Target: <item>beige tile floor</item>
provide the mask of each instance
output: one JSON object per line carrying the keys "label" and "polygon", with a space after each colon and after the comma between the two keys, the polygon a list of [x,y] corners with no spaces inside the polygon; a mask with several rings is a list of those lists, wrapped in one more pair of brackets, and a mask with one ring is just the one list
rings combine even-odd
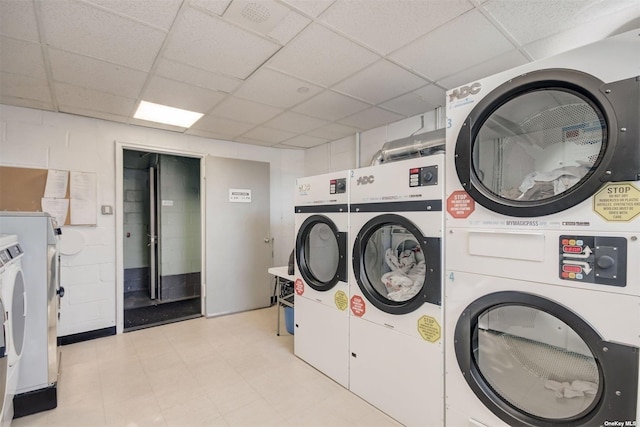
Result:
{"label": "beige tile floor", "polygon": [[282,322],[282,336],[275,335],[276,307],[209,319],[200,318],[89,341],[61,347],[61,368],[57,409],[13,420],[13,427],[80,427],[121,426],[125,427],[172,426],[180,427],[205,426],[399,426],[395,421],[297,358],[293,354],[293,336],[287,334]]}

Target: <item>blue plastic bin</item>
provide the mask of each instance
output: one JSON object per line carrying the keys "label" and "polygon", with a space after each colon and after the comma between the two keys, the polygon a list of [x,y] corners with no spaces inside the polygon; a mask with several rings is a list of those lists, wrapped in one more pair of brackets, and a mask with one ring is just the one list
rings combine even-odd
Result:
{"label": "blue plastic bin", "polygon": [[284,306],[285,323],[286,329],[289,334],[294,334],[294,308],[286,306],[285,308]]}

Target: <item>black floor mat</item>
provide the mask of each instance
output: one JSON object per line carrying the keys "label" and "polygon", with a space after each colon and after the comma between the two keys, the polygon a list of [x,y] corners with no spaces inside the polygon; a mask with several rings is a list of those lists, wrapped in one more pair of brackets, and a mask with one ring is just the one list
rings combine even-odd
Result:
{"label": "black floor mat", "polygon": [[201,302],[199,297],[191,299],[143,307],[127,309],[124,312],[124,330],[129,331],[193,318],[201,316]]}

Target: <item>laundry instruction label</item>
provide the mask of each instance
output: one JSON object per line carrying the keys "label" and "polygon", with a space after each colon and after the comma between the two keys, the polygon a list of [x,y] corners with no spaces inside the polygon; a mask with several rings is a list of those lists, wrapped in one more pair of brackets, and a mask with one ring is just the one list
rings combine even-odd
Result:
{"label": "laundry instruction label", "polygon": [[454,218],[460,218],[458,219],[467,218],[475,209],[475,202],[467,192],[461,190],[452,192],[450,196],[447,199],[447,212]]}
{"label": "laundry instruction label", "polygon": [[358,317],[362,317],[365,313],[366,311],[366,307],[365,302],[362,297],[358,295],[354,295],[350,300],[350,304],[351,310],[354,315]]}
{"label": "laundry instruction label", "polygon": [[417,326],[418,331],[424,340],[428,341],[433,343],[438,341],[441,336],[441,326],[435,318],[431,316],[424,315],[418,319]]}
{"label": "laundry instruction label", "polygon": [[349,304],[349,302],[348,297],[345,292],[340,290],[335,293],[334,297],[334,301],[337,308],[342,311],[346,310]]}
{"label": "laundry instruction label", "polygon": [[636,218],[640,213],[640,190],[632,183],[627,182],[623,183],[610,183],[606,185],[593,196],[593,210],[604,219],[611,222],[617,221],[622,222],[628,222]]}
{"label": "laundry instruction label", "polygon": [[302,296],[304,292],[304,284],[302,280],[303,279],[297,278],[294,283],[294,289],[297,295]]}

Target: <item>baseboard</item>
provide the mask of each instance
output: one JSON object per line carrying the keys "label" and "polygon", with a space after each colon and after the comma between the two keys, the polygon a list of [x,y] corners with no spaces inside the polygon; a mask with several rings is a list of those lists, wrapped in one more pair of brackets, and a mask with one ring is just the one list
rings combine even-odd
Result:
{"label": "baseboard", "polygon": [[116,335],[116,326],[95,330],[74,334],[58,337],[58,345],[65,345],[72,344],[80,342],[109,336]]}
{"label": "baseboard", "polygon": [[15,395],[13,399],[14,413],[14,419],[53,409],[57,407],[57,385],[55,384],[49,387]]}

